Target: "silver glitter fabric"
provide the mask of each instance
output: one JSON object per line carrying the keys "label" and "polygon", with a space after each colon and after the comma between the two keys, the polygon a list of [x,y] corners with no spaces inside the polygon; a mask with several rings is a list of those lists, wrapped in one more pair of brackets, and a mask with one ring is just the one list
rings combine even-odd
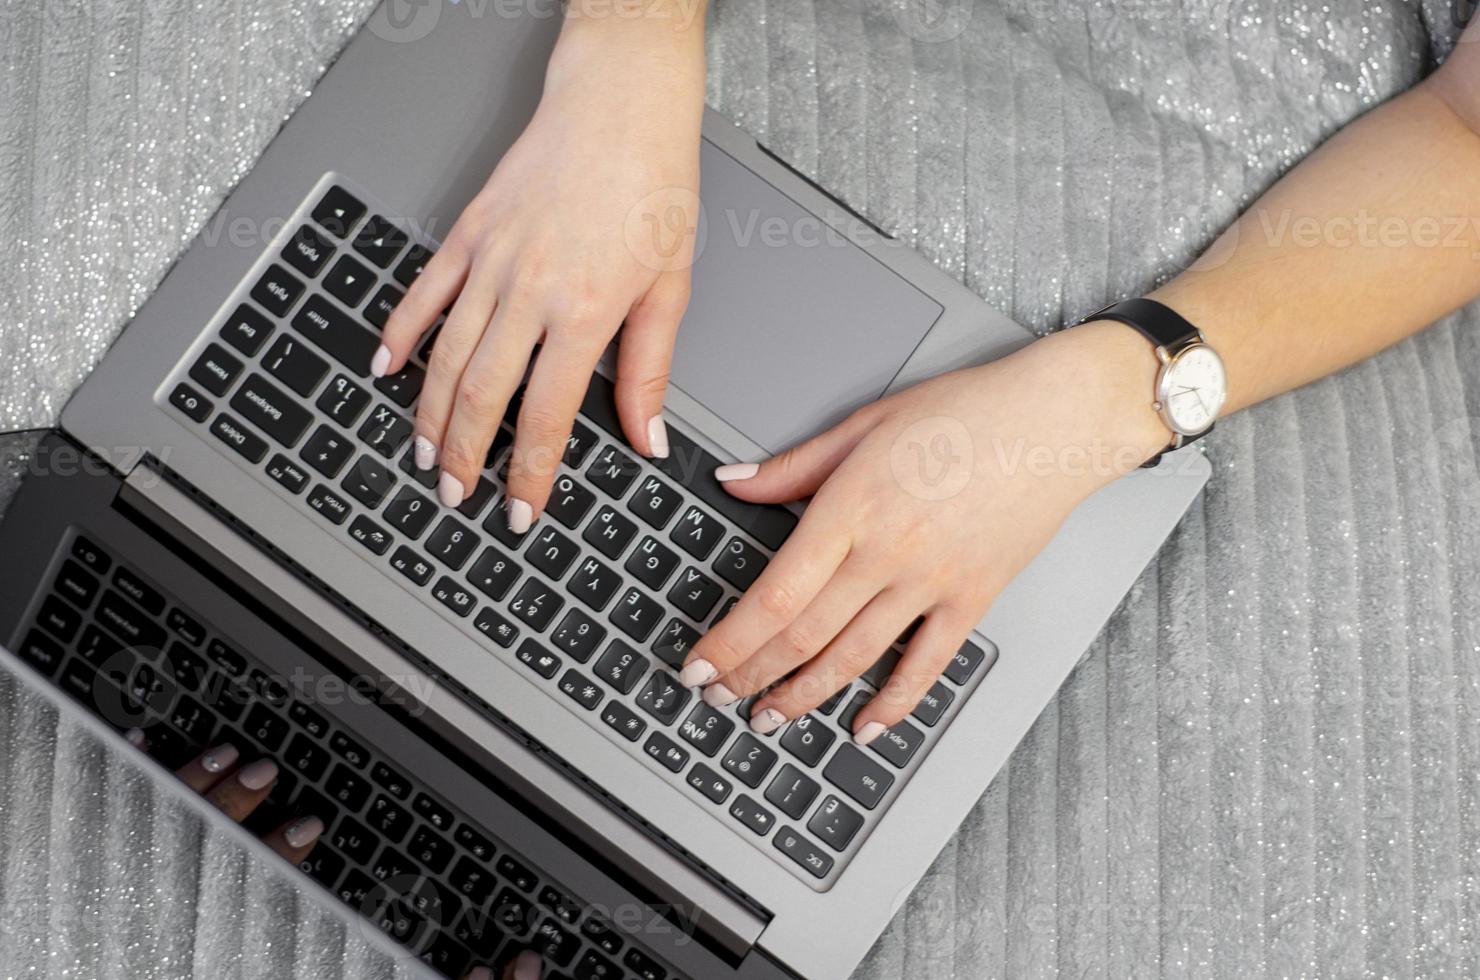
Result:
{"label": "silver glitter fabric", "polygon": [[[1480,327],[1474,308],[1354,369],[1222,423],[1207,444],[1215,479],[962,828],[868,957],[860,977],[1480,977]],[[1466,3],[1441,0],[718,0],[711,16],[709,101],[998,307],[1041,332],[1176,273],[1243,205],[1339,126],[1421,78],[1453,43]],[[0,265],[0,427],[45,424],[367,10],[366,2],[209,2],[0,4],[5,92],[0,102],[0,237],[17,257]],[[171,804],[114,756],[61,730],[30,695],[0,687],[0,974],[82,976],[383,976],[381,968],[348,952],[342,930],[264,882],[226,840],[206,846],[166,815]]]}

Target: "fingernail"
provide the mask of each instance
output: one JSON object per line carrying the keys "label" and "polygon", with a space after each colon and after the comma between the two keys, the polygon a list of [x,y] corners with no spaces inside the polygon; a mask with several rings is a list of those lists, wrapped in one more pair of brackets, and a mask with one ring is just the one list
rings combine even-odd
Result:
{"label": "fingernail", "polygon": [[780,712],[772,708],[768,708],[753,715],[750,721],[750,727],[756,733],[764,735],[769,734],[785,723],[786,719]]}
{"label": "fingernail", "polygon": [[391,351],[383,344],[378,347],[373,357],[370,366],[371,375],[378,378],[385,376],[391,361]]}
{"label": "fingernail", "polygon": [[518,534],[524,534],[529,530],[533,522],[533,513],[530,504],[517,498],[510,498],[506,504],[508,526],[511,532]]}
{"label": "fingernail", "polygon": [[648,421],[647,431],[652,458],[667,458],[670,453],[670,447],[666,425],[661,415],[656,415]]}
{"label": "fingernail", "polygon": [[692,661],[683,667],[679,677],[681,684],[688,687],[695,687],[708,683],[718,675],[717,669],[707,660],[700,658]]}
{"label": "fingernail", "polygon": [[702,696],[703,700],[712,707],[722,707],[736,701],[739,697],[723,683],[716,683],[704,689]]}
{"label": "fingernail", "polygon": [[421,470],[430,470],[436,465],[437,457],[437,448],[427,437],[418,435],[414,440],[413,449],[415,466]]}
{"label": "fingernail", "polygon": [[860,746],[867,746],[875,740],[886,730],[887,726],[877,721],[870,721],[863,726],[853,737],[854,742]]}
{"label": "fingernail", "polygon": [[132,728],[125,732],[123,736],[128,743],[136,748],[142,749],[145,745],[146,739],[142,730],[137,728]]}
{"label": "fingernail", "polygon": [[443,506],[452,507],[458,506],[463,502],[465,494],[464,488],[461,481],[444,471],[440,476],[438,486],[438,496]]}
{"label": "fingernail", "polygon": [[241,785],[250,790],[260,790],[270,785],[276,778],[278,774],[278,767],[271,759],[261,759],[242,769],[237,778]]}
{"label": "fingernail", "polygon": [[492,980],[492,974],[489,968],[485,966],[478,966],[468,973],[465,980]]}
{"label": "fingernail", "polygon": [[201,758],[201,767],[211,773],[220,773],[231,767],[239,757],[239,752],[233,745],[225,744],[208,750]]}
{"label": "fingernail", "polygon": [[540,974],[542,963],[540,956],[531,950],[525,950],[518,955],[514,964],[514,980],[540,980]]}
{"label": "fingernail", "polygon": [[298,848],[306,847],[316,841],[325,829],[323,822],[318,817],[310,816],[299,819],[284,832],[284,838],[291,847]]}
{"label": "fingernail", "polygon": [[755,463],[736,463],[718,466],[714,472],[715,479],[722,482],[727,482],[748,479],[756,475],[759,470],[759,465]]}

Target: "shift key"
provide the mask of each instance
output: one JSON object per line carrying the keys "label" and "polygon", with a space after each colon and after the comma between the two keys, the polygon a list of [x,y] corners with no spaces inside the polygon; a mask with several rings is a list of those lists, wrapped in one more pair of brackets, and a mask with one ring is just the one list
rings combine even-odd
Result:
{"label": "shift key", "polygon": [[362,377],[368,376],[370,361],[380,342],[377,336],[360,326],[321,295],[312,295],[291,322],[295,329],[346,367]]}
{"label": "shift key", "polygon": [[244,420],[286,447],[292,447],[302,435],[311,422],[310,412],[259,374],[253,374],[240,388],[229,403]]}

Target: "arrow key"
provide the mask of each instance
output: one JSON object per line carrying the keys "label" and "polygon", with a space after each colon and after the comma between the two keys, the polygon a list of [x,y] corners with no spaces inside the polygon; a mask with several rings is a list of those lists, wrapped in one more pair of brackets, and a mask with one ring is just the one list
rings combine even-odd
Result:
{"label": "arrow key", "polygon": [[323,283],[325,289],[351,309],[356,308],[376,281],[374,274],[366,266],[345,254],[337,260],[325,277]]}

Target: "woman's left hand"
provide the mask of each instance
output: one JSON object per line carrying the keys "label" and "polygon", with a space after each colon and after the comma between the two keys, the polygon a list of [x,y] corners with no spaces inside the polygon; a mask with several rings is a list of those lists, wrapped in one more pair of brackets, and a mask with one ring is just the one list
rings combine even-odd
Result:
{"label": "woman's left hand", "polygon": [[910,714],[1004,586],[1043,548],[1079,501],[1163,448],[1171,436],[1149,405],[1156,361],[1148,343],[1123,325],[1101,321],[1052,335],[992,364],[950,373],[861,408],[837,427],[762,464],[732,464],[717,474],[732,494],[747,501],[775,503],[813,497],[797,528],[737,605],[694,646],[680,676],[687,685],[706,685],[705,700],[717,706],[771,687],[751,708],[751,727],[766,734],[813,709],[872,665],[917,619],[923,616],[891,678],[854,719],[854,739],[864,745]]}

